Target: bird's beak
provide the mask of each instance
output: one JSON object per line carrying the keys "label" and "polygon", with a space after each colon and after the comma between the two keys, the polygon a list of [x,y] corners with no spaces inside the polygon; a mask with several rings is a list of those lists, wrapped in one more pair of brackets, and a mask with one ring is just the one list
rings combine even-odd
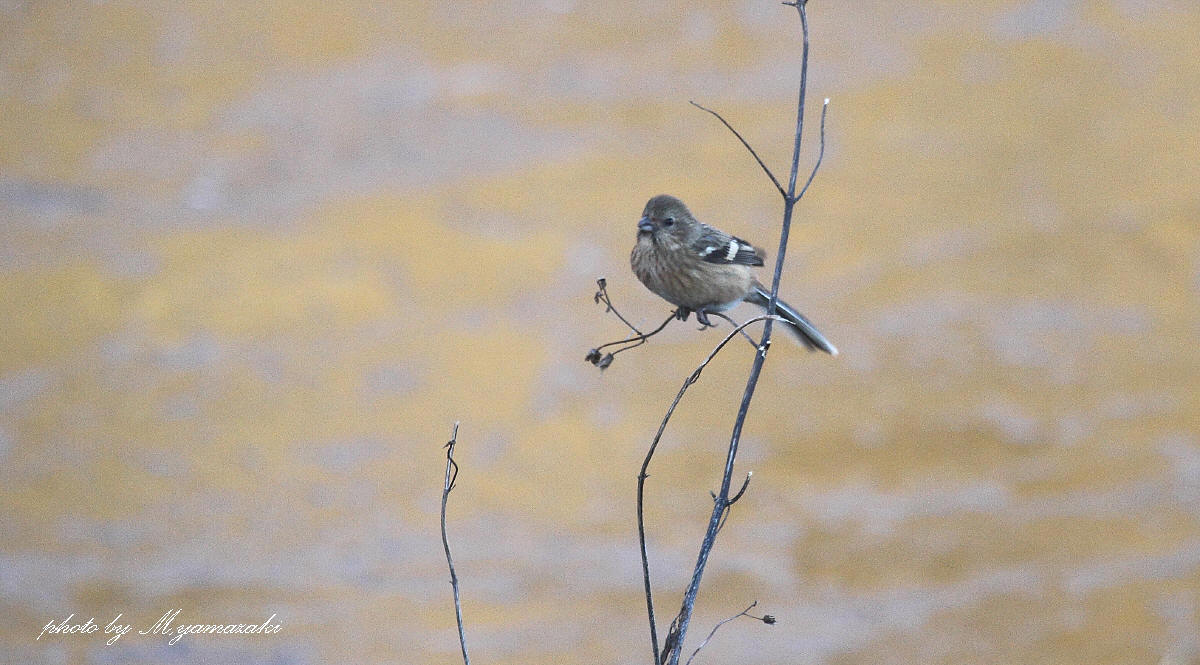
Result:
{"label": "bird's beak", "polygon": [[639,220],[638,227],[639,232],[651,232],[655,229],[648,217],[644,217]]}

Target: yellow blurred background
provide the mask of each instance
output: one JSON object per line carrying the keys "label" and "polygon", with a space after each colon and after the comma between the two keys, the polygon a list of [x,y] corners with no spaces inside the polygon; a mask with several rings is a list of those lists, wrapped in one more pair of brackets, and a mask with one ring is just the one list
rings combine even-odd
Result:
{"label": "yellow blurred background", "polygon": [[[640,324],[658,323],[670,309],[633,279],[626,261],[644,200],[663,191],[682,197],[701,219],[774,250],[782,206],[737,140],[688,99],[720,109],[782,176],[790,153],[800,46],[795,11],[768,0],[724,2],[48,2],[0,1],[0,661],[7,663],[458,663],[452,602],[437,529],[444,450],[453,420],[462,420],[450,522],[473,661],[492,664],[649,662],[633,516],[636,467],[675,390],[723,334],[680,323],[602,373],[582,361],[587,348],[623,336],[622,325],[591,300],[601,275],[620,310]],[[707,571],[686,655],[714,623],[754,601],[779,624],[728,624],[696,663],[1200,663],[1200,75],[1200,7],[1177,0],[1045,0],[913,3],[812,1],[811,130],[821,98],[830,97],[826,162],[799,210],[782,291],[842,350],[836,359],[776,343],[749,417],[738,470],[756,478],[728,521]],[[691,570],[752,354],[734,344],[687,395],[650,470],[648,516],[660,616],[667,623]],[[173,647],[154,637],[37,636],[48,620],[115,617],[145,628],[173,607],[186,623],[282,622],[277,636],[189,636]]]}

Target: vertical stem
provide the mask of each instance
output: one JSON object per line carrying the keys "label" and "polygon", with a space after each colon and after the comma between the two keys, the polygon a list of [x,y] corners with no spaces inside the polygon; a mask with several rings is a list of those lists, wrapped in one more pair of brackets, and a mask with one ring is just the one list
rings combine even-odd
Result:
{"label": "vertical stem", "polygon": [[[729,495],[736,457],[745,420],[770,346],[773,320],[769,317],[764,324],[763,335],[753,362],[732,432],[720,489],[714,500],[713,510],[700,550],[691,581],[685,593],[675,629],[667,637],[668,652],[663,655],[669,665],[678,665],[679,660],[705,567],[713,547],[723,514],[729,505]],[[783,194],[784,202],[784,214],[767,313],[772,316],[775,311],[794,207],[798,199],[795,195],[803,128],[809,48],[808,28],[805,5],[807,0],[797,0],[795,4],[801,19],[803,39],[801,75],[793,156],[787,192]]]}
{"label": "vertical stem", "polygon": [[458,581],[452,558],[447,536],[446,519],[446,513],[448,498],[457,476],[458,468],[452,457],[457,435],[459,423],[455,421],[451,440],[446,444],[447,452],[447,460],[441,506],[441,535],[451,579],[459,638],[464,664],[470,665],[464,629]]}
{"label": "vertical stem", "polygon": [[[657,447],[673,414],[689,387],[698,381],[704,369],[729,342],[751,325],[769,318],[765,314],[750,319],[735,327],[712,351],[708,356],[684,382],[662,420],[646,455],[638,477],[637,510],[639,545],[643,570],[643,575],[655,665],[659,665],[664,657],[659,647],[650,576],[644,518],[644,496],[645,480],[650,476],[647,472]],[[736,501],[736,497],[727,503]]]}
{"label": "vertical stem", "polygon": [[685,593],[681,610],[678,616],[677,632],[670,641],[671,649],[667,656],[669,665],[678,665],[682,648],[707,560],[713,548],[722,517],[729,504],[729,493],[735,460],[742,429],[766,355],[773,319],[767,319],[764,325],[763,340],[755,357],[732,434],[720,491],[714,499],[714,507],[693,574],[691,581]]}
{"label": "vertical stem", "polygon": [[801,19],[802,37],[801,79],[798,96],[798,104],[796,128],[792,161],[792,166],[789,179],[788,198],[793,197],[798,173],[799,161],[802,140],[807,80],[807,66],[809,54],[809,43],[808,26],[806,12],[806,0],[798,0],[795,4]]}
{"label": "vertical stem", "polygon": [[[654,661],[655,665],[660,663],[660,653],[649,568],[644,521],[644,493],[645,481],[648,476],[647,470],[658,441],[657,436],[645,459],[638,477],[637,500],[637,510],[638,532],[642,564],[645,593]],[[676,397],[677,404],[680,397]],[[660,427],[660,432],[664,428]]]}

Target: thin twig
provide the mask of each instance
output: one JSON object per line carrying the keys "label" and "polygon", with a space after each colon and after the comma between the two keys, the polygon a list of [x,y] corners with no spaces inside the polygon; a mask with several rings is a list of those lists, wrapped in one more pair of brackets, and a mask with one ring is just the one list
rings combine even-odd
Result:
{"label": "thin twig", "polygon": [[[718,526],[718,533],[723,529],[731,512],[732,506],[745,494],[753,475],[753,471],[747,473],[742,486],[736,494],[728,500],[725,506],[725,511]],[[713,494],[714,501],[717,496]]]}
{"label": "thin twig", "polygon": [[784,4],[795,7],[800,15],[802,32],[801,78],[798,95],[797,116],[793,155],[789,179],[789,186],[784,198],[791,198],[795,191],[795,186],[798,173],[799,161],[803,135],[803,127],[807,86],[807,66],[809,54],[809,43],[808,26],[806,12],[806,0],[797,0],[793,2],[785,2]]}
{"label": "thin twig", "polygon": [[721,627],[741,617],[746,616],[762,621],[761,618],[748,614],[750,610],[757,606],[757,601],[755,601],[741,612],[733,616],[727,618],[717,623],[706,637],[689,658],[686,665],[690,665],[698,654],[709,642]]}
{"label": "thin twig", "polygon": [[[610,366],[617,354],[642,345],[651,337],[659,333],[673,320],[678,319],[682,320],[687,317],[682,309],[677,309],[655,329],[647,333],[643,333],[623,316],[612,303],[606,289],[606,281],[603,277],[597,280],[598,290],[594,297],[596,304],[604,303],[606,307],[606,312],[611,312],[629,328],[634,332],[635,336],[630,338],[606,343],[594,348],[590,349],[584,359],[603,370]],[[625,345],[607,354],[601,354],[600,350],[613,345]]]}
{"label": "thin twig", "polygon": [[[738,322],[721,312],[707,312],[708,316],[715,316],[723,319],[735,327],[739,326]],[[741,334],[751,345],[753,347],[757,348],[757,342],[743,330],[742,330]]]}
{"label": "thin twig", "polygon": [[[767,319],[764,325],[761,341],[755,355],[731,436],[720,490],[714,498],[713,510],[700,549],[690,583],[685,592],[681,607],[664,642],[664,651],[661,662],[677,665],[693,612],[703,573],[730,502],[730,491],[735,463],[742,431],[770,344],[778,298],[778,291],[785,259],[794,207],[800,197],[795,194],[803,130],[809,51],[809,35],[805,0],[797,0],[788,4],[795,7],[800,16],[803,40],[801,63],[801,78],[797,107],[797,120],[792,162],[787,191],[780,191],[784,201],[784,211],[769,300],[767,304]],[[778,188],[778,182],[771,178]]]}
{"label": "thin twig", "polygon": [[460,423],[456,421],[453,427],[451,440],[445,445],[447,461],[445,475],[441,505],[441,533],[447,562],[449,568],[453,593],[458,631],[464,664],[470,665],[464,629],[458,581],[452,558],[447,536],[446,521],[446,511],[449,494],[454,487],[458,473],[458,466],[452,457]]}
{"label": "thin twig", "polygon": [[775,176],[762,160],[757,153],[736,129],[717,112],[711,109],[705,107],[693,101],[689,101],[690,104],[714,116],[740,140],[743,145],[751,154],[765,173],[774,184],[781,195],[786,195],[785,191]]}
{"label": "thin twig", "polygon": [[822,108],[820,123],[819,144],[819,152],[813,168],[805,184],[799,193],[795,197],[797,201],[804,196],[816,175],[821,165],[825,151],[826,139],[826,132],[825,132],[827,112],[830,100],[825,98]]}
{"label": "thin twig", "polygon": [[613,305],[606,289],[606,279],[602,277],[597,280],[598,290],[594,296],[595,303],[603,302],[606,306],[606,312],[611,312],[636,334],[641,335],[641,332],[621,314]]}
{"label": "thin twig", "polygon": [[[674,412],[688,388],[698,381],[703,370],[730,341],[747,327],[757,322],[773,319],[785,320],[781,317],[764,315],[754,317],[739,325],[722,339],[704,360],[684,382],[667,411],[652,441],[638,476],[637,505],[638,536],[643,570],[644,584],[654,658],[656,664],[661,662],[649,568],[644,519],[644,496],[645,480],[649,477],[648,468],[667,425]],[[671,633],[676,629],[673,625]]]}
{"label": "thin twig", "polygon": [[753,471],[747,472],[747,473],[742,486],[739,490],[729,501],[728,506],[734,505],[744,494],[748,487],[753,475]]}
{"label": "thin twig", "polygon": [[598,351],[609,346],[624,344],[632,342],[637,342],[631,346],[620,349],[614,352],[614,354],[645,343],[648,338],[656,334],[665,328],[670,322],[679,318],[678,312],[672,312],[665,321],[653,330],[647,333],[639,333],[635,336],[627,339],[606,343],[598,346],[594,349]]}

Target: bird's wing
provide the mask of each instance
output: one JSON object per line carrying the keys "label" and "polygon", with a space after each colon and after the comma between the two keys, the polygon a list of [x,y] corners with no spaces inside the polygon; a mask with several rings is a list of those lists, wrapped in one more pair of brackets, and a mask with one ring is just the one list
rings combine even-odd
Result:
{"label": "bird's wing", "polygon": [[705,225],[702,229],[702,233],[693,244],[692,248],[701,259],[707,262],[719,264],[740,264],[754,266],[761,266],[765,264],[762,252],[746,241]]}

